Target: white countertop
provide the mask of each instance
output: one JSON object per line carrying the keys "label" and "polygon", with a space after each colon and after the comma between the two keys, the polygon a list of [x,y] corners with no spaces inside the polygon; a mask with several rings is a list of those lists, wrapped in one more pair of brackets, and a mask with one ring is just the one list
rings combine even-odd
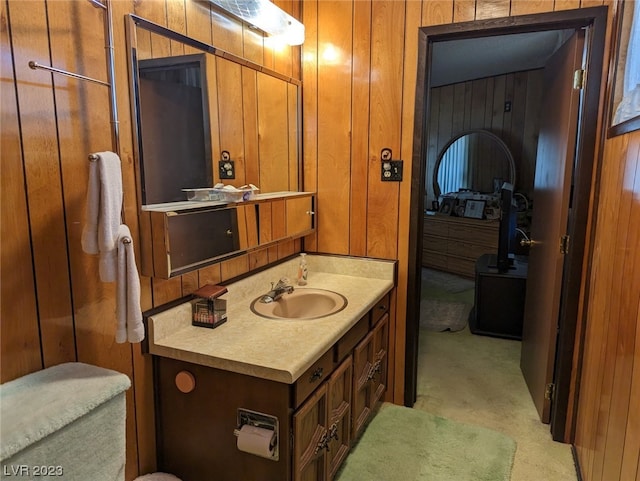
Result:
{"label": "white countertop", "polygon": [[227,322],[214,329],[191,326],[191,305],[186,303],[150,317],[148,323],[149,353],[156,355],[291,384],[343,336],[355,323],[392,289],[394,284],[395,261],[309,254],[307,258],[309,272],[307,288],[330,289],[347,297],[348,305],[342,311],[324,318],[309,320],[287,320],[267,319],[254,314],[250,309],[251,302],[270,290],[271,282],[276,282],[283,277],[289,277],[295,287],[295,274],[298,264],[297,257],[288,261],[226,286],[229,291],[221,298],[227,300]]}

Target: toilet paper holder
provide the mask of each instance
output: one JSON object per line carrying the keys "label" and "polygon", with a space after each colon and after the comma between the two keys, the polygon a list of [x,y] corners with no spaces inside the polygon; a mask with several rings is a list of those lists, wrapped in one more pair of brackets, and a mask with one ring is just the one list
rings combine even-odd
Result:
{"label": "toilet paper holder", "polygon": [[279,461],[279,419],[275,416],[250,410],[243,408],[237,408],[237,427],[234,431],[234,436],[238,437],[240,435],[241,429],[244,425],[248,425],[264,429],[272,430],[274,434],[273,442],[274,446],[273,455],[267,459],[275,461]]}

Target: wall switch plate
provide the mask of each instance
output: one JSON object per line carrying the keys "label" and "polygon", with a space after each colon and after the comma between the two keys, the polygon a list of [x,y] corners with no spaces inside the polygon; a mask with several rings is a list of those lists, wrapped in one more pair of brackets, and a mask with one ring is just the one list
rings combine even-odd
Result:
{"label": "wall switch plate", "polygon": [[403,160],[383,160],[381,163],[382,172],[381,170],[381,181],[402,181],[403,175]]}
{"label": "wall switch plate", "polygon": [[220,179],[235,179],[235,166],[233,160],[219,160],[219,167]]}

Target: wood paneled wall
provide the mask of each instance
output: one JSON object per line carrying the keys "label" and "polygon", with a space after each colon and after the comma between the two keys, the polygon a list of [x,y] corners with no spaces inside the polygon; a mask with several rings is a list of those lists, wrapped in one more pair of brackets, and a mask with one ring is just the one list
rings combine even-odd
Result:
{"label": "wood paneled wall", "polygon": [[[542,69],[529,70],[432,88],[430,102],[430,111],[426,171],[426,205],[431,206],[430,201],[435,200],[432,187],[433,171],[438,156],[448,141],[461,132],[472,129],[482,129],[492,132],[503,140],[511,152],[516,168],[516,189],[529,195],[533,192],[533,183],[535,171],[539,110],[542,92]],[[507,101],[511,102],[511,111],[505,112],[504,106]]]}
{"label": "wood paneled wall", "polygon": [[640,251],[640,131],[607,140],[605,144],[591,272],[589,277],[590,291],[577,423],[576,445],[585,481],[638,481],[640,477]]}
{"label": "wood paneled wall", "polygon": [[[395,323],[390,331],[395,350],[391,356],[395,377],[393,388],[395,402],[402,402],[403,388],[406,290],[411,179],[405,164],[404,181],[398,184],[380,182],[380,150],[385,147],[392,148],[394,158],[411,159],[416,68],[417,27],[614,4],[608,0],[488,0],[344,1],[304,0],[303,18],[307,31],[303,61],[304,109],[304,177],[307,188],[318,191],[318,231],[313,248],[323,251],[399,259],[399,269]],[[596,171],[605,173],[591,199],[611,199],[598,209],[593,269],[586,277],[584,294],[587,312],[585,364],[582,374],[575,445],[586,481],[631,481],[640,479],[638,466],[640,430],[638,411],[640,386],[638,297],[640,299],[637,228],[632,227],[640,222],[638,210],[638,133],[604,141],[606,164]],[[626,159],[624,170],[619,170],[620,159]],[[617,209],[618,204],[626,205],[621,215]],[[609,277],[598,277],[604,269]],[[625,234],[619,237],[620,226]]]}
{"label": "wood paneled wall", "polygon": [[[1,55],[2,187],[2,381],[71,359],[112,368],[130,375],[135,385],[128,393],[127,481],[154,468],[153,419],[149,363],[137,346],[113,344],[114,288],[97,281],[97,261],[79,250],[84,213],[88,153],[110,149],[107,93],[104,88],[28,69],[25,64],[32,59],[95,77],[105,78],[101,12],[78,1],[2,0],[0,34],[1,49],[12,56]],[[411,178],[406,164],[403,183],[380,182],[380,150],[391,147],[394,158],[411,159],[418,27],[422,26],[601,5],[609,0],[379,0],[366,1],[284,0],[275,2],[305,22],[307,39],[303,49],[302,71],[296,59],[297,49],[281,55],[263,47],[260,37],[195,0],[121,0],[113,1],[118,95],[127,223],[137,232],[137,208],[129,110],[123,16],[132,12],[303,80],[304,113],[304,189],[318,191],[318,232],[305,243],[305,250],[399,259],[397,298],[391,303],[396,315],[390,330],[393,401],[403,402],[405,318]],[[640,381],[638,311],[638,228],[640,221],[638,133],[604,141],[603,177],[592,197],[598,201],[591,273],[585,278],[587,318],[585,351],[575,443],[586,481],[638,481]],[[301,249],[299,245],[288,243],[248,257],[242,257],[165,282],[142,278],[145,309],[179,297],[205,282],[218,282]]]}
{"label": "wood paneled wall", "polygon": [[[0,34],[2,51],[1,124],[1,246],[1,382],[63,362],[78,361],[113,369],[129,376],[134,386],[127,393],[127,481],[155,469],[154,417],[150,358],[141,354],[140,345],[115,344],[115,306],[114,285],[99,282],[96,257],[83,254],[80,241],[84,223],[89,153],[112,150],[108,88],[27,67],[30,60],[102,80],[107,80],[103,11],[79,0],[2,0]],[[117,98],[125,204],[123,218],[132,230],[137,256],[140,260],[136,191],[124,16],[133,13],[292,77],[300,79],[299,46],[278,51],[266,45],[262,36],[212,9],[208,2],[185,0],[116,0],[112,1]],[[288,241],[247,256],[242,256],[169,280],[141,278],[143,311],[181,297],[206,283],[220,282],[300,251],[301,241]],[[290,13],[299,17],[300,3],[289,0],[275,2]]]}

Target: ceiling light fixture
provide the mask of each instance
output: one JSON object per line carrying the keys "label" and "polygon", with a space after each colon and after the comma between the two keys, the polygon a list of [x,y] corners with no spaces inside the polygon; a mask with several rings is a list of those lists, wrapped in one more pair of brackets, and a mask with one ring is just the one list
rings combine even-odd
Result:
{"label": "ceiling light fixture", "polygon": [[271,36],[280,37],[289,45],[300,45],[304,42],[305,34],[305,29],[304,25],[268,0],[210,0],[211,3],[216,5],[225,11],[263,31]]}

